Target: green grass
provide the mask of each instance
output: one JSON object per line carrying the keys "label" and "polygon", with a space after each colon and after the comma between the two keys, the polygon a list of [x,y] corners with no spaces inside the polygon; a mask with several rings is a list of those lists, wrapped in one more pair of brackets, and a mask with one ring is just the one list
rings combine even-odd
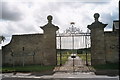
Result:
{"label": "green grass", "polygon": [[[70,55],[70,53],[62,53],[62,64],[66,64],[65,63],[68,59],[68,58]],[[57,56],[57,63],[59,66],[60,62],[60,54],[57,54],[58,58]]]}
{"label": "green grass", "polygon": [[[77,54],[81,59],[85,61],[86,59],[86,54],[85,53],[83,54]],[[91,54],[87,54],[88,63],[89,62],[91,62]]]}
{"label": "green grass", "polygon": [[0,67],[0,72],[2,69],[2,67]]}
{"label": "green grass", "polygon": [[100,65],[96,65],[92,66],[96,69],[101,70],[112,70],[119,69],[119,64],[117,63],[108,63],[106,64]]}
{"label": "green grass", "polygon": [[[66,64],[65,63],[68,59],[68,58],[70,55],[70,53],[66,52],[67,53],[62,53],[62,64]],[[86,54],[77,54],[82,60],[86,61]],[[91,54],[87,54],[88,58],[87,57],[89,63],[90,61],[91,63]],[[60,54],[57,54],[58,57],[57,58],[58,63],[57,63],[59,66],[60,62],[60,56],[59,58]]]}
{"label": "green grass", "polygon": [[38,72],[42,71],[53,70],[55,66],[46,66],[34,65],[30,65],[32,66],[27,66],[21,67],[23,66],[10,67],[2,67],[2,72],[11,72],[15,71],[18,72],[16,71],[20,72],[18,71],[25,72]]}
{"label": "green grass", "polygon": [[[96,65],[92,66],[93,68],[101,70],[108,70],[109,69],[110,70],[119,69],[119,64],[117,63],[105,63],[107,64],[100,65]],[[86,54],[78,54],[79,57],[83,59],[81,60],[84,60],[85,62],[86,58]],[[87,56],[88,56],[87,60],[88,58],[88,62],[91,62],[91,54],[88,53]]]}

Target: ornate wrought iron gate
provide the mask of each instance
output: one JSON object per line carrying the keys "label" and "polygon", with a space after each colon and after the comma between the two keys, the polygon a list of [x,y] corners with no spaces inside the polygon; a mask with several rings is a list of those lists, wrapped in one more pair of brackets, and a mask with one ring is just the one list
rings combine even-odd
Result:
{"label": "ornate wrought iron gate", "polygon": [[82,30],[76,27],[74,27],[74,22],[72,22],[71,25],[72,26],[67,29],[62,33],[57,32],[57,40],[56,38],[57,44],[57,53],[59,53],[59,56],[56,57],[58,57],[57,60],[59,57],[60,62],[57,64],[61,66],[62,64],[62,55],[63,49],[65,49],[71,51],[73,53],[77,53],[77,50],[80,49],[84,49],[85,52],[83,53],[86,53],[86,62],[85,60],[86,64],[87,65],[88,65],[87,50],[89,47],[89,50],[91,45],[90,40],[90,32],[88,29],[87,32],[82,32]]}

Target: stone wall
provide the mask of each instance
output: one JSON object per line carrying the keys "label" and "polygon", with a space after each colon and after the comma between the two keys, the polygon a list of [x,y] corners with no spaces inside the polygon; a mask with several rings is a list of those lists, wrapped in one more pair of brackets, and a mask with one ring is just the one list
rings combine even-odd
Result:
{"label": "stone wall", "polygon": [[[57,61],[56,48],[56,34],[54,31],[54,34],[33,34],[17,35],[13,35],[10,43],[5,46],[2,47],[2,52],[3,56],[2,54],[3,60],[2,60],[3,65],[24,65],[22,64],[27,65],[35,64],[44,65],[56,65]],[[13,52],[13,57],[12,55]],[[52,35],[54,36],[51,36]]]}
{"label": "stone wall", "polygon": [[46,18],[48,19],[48,23],[42,27],[41,28],[43,29],[44,33],[42,34],[31,34],[17,35],[13,35],[12,38],[11,42],[5,46],[2,47],[2,53],[3,55],[2,54],[3,60],[2,60],[3,65],[24,65],[22,66],[27,65],[35,64],[44,65],[56,65],[57,63],[56,45],[56,31],[59,29],[58,26],[53,25],[52,22],[52,16],[50,15]]}
{"label": "stone wall", "polygon": [[115,63],[119,61],[119,34],[115,32],[111,31],[107,32],[105,32],[105,47],[106,61],[108,62]]}
{"label": "stone wall", "polygon": [[[2,51],[3,55],[3,63],[6,64],[11,64],[12,66],[13,62],[13,59],[15,63],[13,64],[20,65],[23,63],[23,58],[25,62],[25,64],[42,64],[43,58],[42,54],[43,52],[43,48],[42,50],[43,44],[42,45],[43,41],[43,34],[27,34],[25,35],[13,35],[12,38],[11,42],[7,45],[2,48],[3,52]],[[12,51],[14,55],[13,57],[12,55]],[[24,52],[23,50],[24,47]],[[25,55],[22,55],[23,54]]]}

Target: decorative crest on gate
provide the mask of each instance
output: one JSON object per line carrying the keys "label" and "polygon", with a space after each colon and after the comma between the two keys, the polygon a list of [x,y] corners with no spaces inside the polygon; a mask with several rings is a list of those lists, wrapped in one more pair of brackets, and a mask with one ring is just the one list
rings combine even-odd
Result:
{"label": "decorative crest on gate", "polygon": [[75,22],[74,24],[74,22],[69,23],[71,24],[71,27],[70,27],[64,31],[64,33],[72,35],[76,34],[83,33],[82,30],[76,27],[74,27]]}
{"label": "decorative crest on gate", "polygon": [[57,32],[57,36],[68,36],[79,35],[90,34],[90,31],[88,29],[86,33],[82,31],[82,29],[75,27],[74,28],[75,22],[71,22],[70,25],[71,23],[71,27],[69,27],[64,31],[62,32],[64,33],[59,33],[59,31]]}

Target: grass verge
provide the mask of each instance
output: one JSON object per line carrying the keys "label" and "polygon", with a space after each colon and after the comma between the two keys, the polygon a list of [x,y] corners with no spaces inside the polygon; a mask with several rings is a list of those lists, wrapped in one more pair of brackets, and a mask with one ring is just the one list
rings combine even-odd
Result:
{"label": "grass verge", "polygon": [[21,66],[9,67],[2,67],[2,72],[40,72],[44,71],[53,70],[55,66],[44,66],[36,65],[32,65],[30,66],[23,66],[25,67]]}
{"label": "grass verge", "polygon": [[108,64],[98,65],[94,65],[93,67],[98,70],[118,70],[119,68],[119,64],[117,63],[106,63]]}

